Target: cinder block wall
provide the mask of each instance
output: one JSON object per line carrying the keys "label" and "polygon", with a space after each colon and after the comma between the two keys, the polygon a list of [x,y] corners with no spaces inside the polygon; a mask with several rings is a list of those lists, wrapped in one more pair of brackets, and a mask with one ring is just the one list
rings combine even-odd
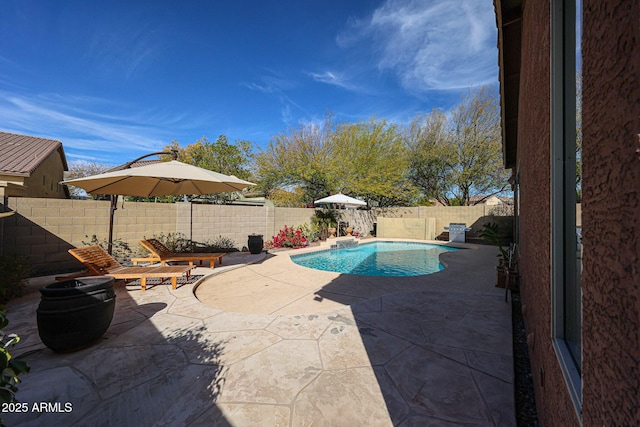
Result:
{"label": "cinder block wall", "polygon": [[451,207],[447,206],[419,207],[418,214],[420,218],[435,218],[435,224],[436,236],[444,231],[444,227],[452,223],[465,223],[467,227],[473,228],[468,234],[470,236],[477,236],[482,229],[483,224],[492,220],[492,218],[488,217],[492,206],[480,205],[474,206],[455,206]]}
{"label": "cinder block wall", "polygon": [[[211,242],[221,236],[231,239],[239,250],[247,244],[248,234],[262,234],[266,242],[286,225],[295,226],[310,222],[316,210],[301,208],[275,208],[270,205],[260,206],[208,205],[181,203],[170,204],[160,203],[123,202],[119,200],[114,217],[114,241],[126,242],[135,250],[139,249],[138,241],[158,234],[179,233],[198,242]],[[109,201],[48,199],[38,198],[8,198],[7,207],[18,213],[0,221],[0,248],[3,254],[18,254],[28,256],[35,273],[59,272],[81,268],[80,264],[66,252],[69,248],[82,246],[91,241],[94,235],[99,242],[108,240]],[[482,217],[484,207],[470,207],[406,208],[382,208],[368,212],[364,215],[362,211],[344,211],[346,220],[366,234],[372,227],[372,222],[379,216],[392,218],[429,219],[430,234],[435,220],[435,235],[439,234],[449,222],[466,222],[469,226]]]}
{"label": "cinder block wall", "polygon": [[436,236],[435,231],[435,219],[431,218],[395,218],[379,217],[377,225],[377,237],[384,238],[405,238],[427,240],[434,240]]}
{"label": "cinder block wall", "polygon": [[200,242],[207,242],[214,241],[221,236],[233,240],[236,247],[240,249],[247,245],[248,235],[253,233],[267,235],[267,212],[274,207],[262,206],[207,205],[180,203],[176,203],[178,213],[176,230],[195,241]]}
{"label": "cinder block wall", "polygon": [[286,225],[289,226],[296,226],[304,224],[311,224],[311,220],[315,213],[315,209],[299,208],[275,208],[275,210],[272,223],[268,224],[264,239],[267,240],[271,240],[276,233]]}

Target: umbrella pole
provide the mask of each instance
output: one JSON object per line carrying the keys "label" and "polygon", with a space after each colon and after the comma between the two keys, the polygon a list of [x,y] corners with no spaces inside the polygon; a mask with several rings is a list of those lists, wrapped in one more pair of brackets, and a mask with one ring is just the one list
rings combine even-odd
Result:
{"label": "umbrella pole", "polygon": [[112,254],[113,246],[113,232],[114,214],[117,209],[117,195],[110,195],[110,216],[109,227],[108,246],[107,250],[110,255]]}

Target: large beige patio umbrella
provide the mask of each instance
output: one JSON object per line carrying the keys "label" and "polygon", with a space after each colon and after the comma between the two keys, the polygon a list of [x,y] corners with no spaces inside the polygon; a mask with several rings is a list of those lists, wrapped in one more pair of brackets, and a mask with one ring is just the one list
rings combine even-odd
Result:
{"label": "large beige patio umbrella", "polygon": [[[75,186],[83,189],[88,193],[110,195],[114,196],[121,195],[147,197],[167,195],[200,195],[224,192],[235,192],[256,184],[235,177],[222,174],[173,160],[168,162],[161,162],[133,168],[127,168],[86,177],[64,181],[61,183]],[[113,218],[116,207],[115,201],[117,197],[112,197],[109,233],[109,253],[111,253],[113,232]]]}
{"label": "large beige patio umbrella", "polygon": [[154,163],[138,167],[113,171],[92,176],[69,180],[61,183],[83,188],[87,193],[100,194],[137,196],[146,197],[170,195],[199,194],[197,195],[238,191],[255,184],[241,179],[201,168],[174,160],[174,161]]}

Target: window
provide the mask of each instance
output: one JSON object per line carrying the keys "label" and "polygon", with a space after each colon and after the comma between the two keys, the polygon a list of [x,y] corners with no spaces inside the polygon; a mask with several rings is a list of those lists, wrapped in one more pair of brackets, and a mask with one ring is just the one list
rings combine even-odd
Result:
{"label": "window", "polygon": [[581,60],[579,47],[581,23],[581,6],[577,0],[553,0],[551,15],[551,217],[552,317],[551,321],[553,344],[577,413],[581,417],[582,394],[581,385],[581,352],[582,348],[581,331],[582,313],[581,288],[582,255],[580,210],[577,204],[581,195],[581,155],[580,66]]}

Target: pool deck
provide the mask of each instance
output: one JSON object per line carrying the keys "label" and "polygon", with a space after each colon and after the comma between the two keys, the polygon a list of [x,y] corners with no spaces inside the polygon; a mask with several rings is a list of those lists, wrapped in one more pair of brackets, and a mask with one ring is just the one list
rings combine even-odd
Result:
{"label": "pool deck", "polygon": [[[19,334],[23,340],[11,352],[31,365],[31,373],[22,376],[17,399],[27,404],[27,413],[0,413],[6,425],[50,425],[301,426],[313,425],[344,426],[515,425],[511,315],[511,304],[504,301],[504,290],[495,288],[496,247],[465,245],[470,249],[442,254],[446,270],[423,277],[377,278],[337,274],[308,269],[291,263],[288,252],[254,255],[239,253],[226,256],[222,267],[196,269],[194,279],[172,291],[170,285],[149,285],[144,293],[137,284],[118,284],[116,310],[112,324],[104,337],[87,349],[59,355],[46,348],[38,337],[35,310],[39,301],[38,286],[51,283],[51,278],[33,278],[24,297],[8,303],[9,332]],[[35,412],[41,403],[49,403],[50,412]],[[68,402],[72,411],[63,412]]]}

